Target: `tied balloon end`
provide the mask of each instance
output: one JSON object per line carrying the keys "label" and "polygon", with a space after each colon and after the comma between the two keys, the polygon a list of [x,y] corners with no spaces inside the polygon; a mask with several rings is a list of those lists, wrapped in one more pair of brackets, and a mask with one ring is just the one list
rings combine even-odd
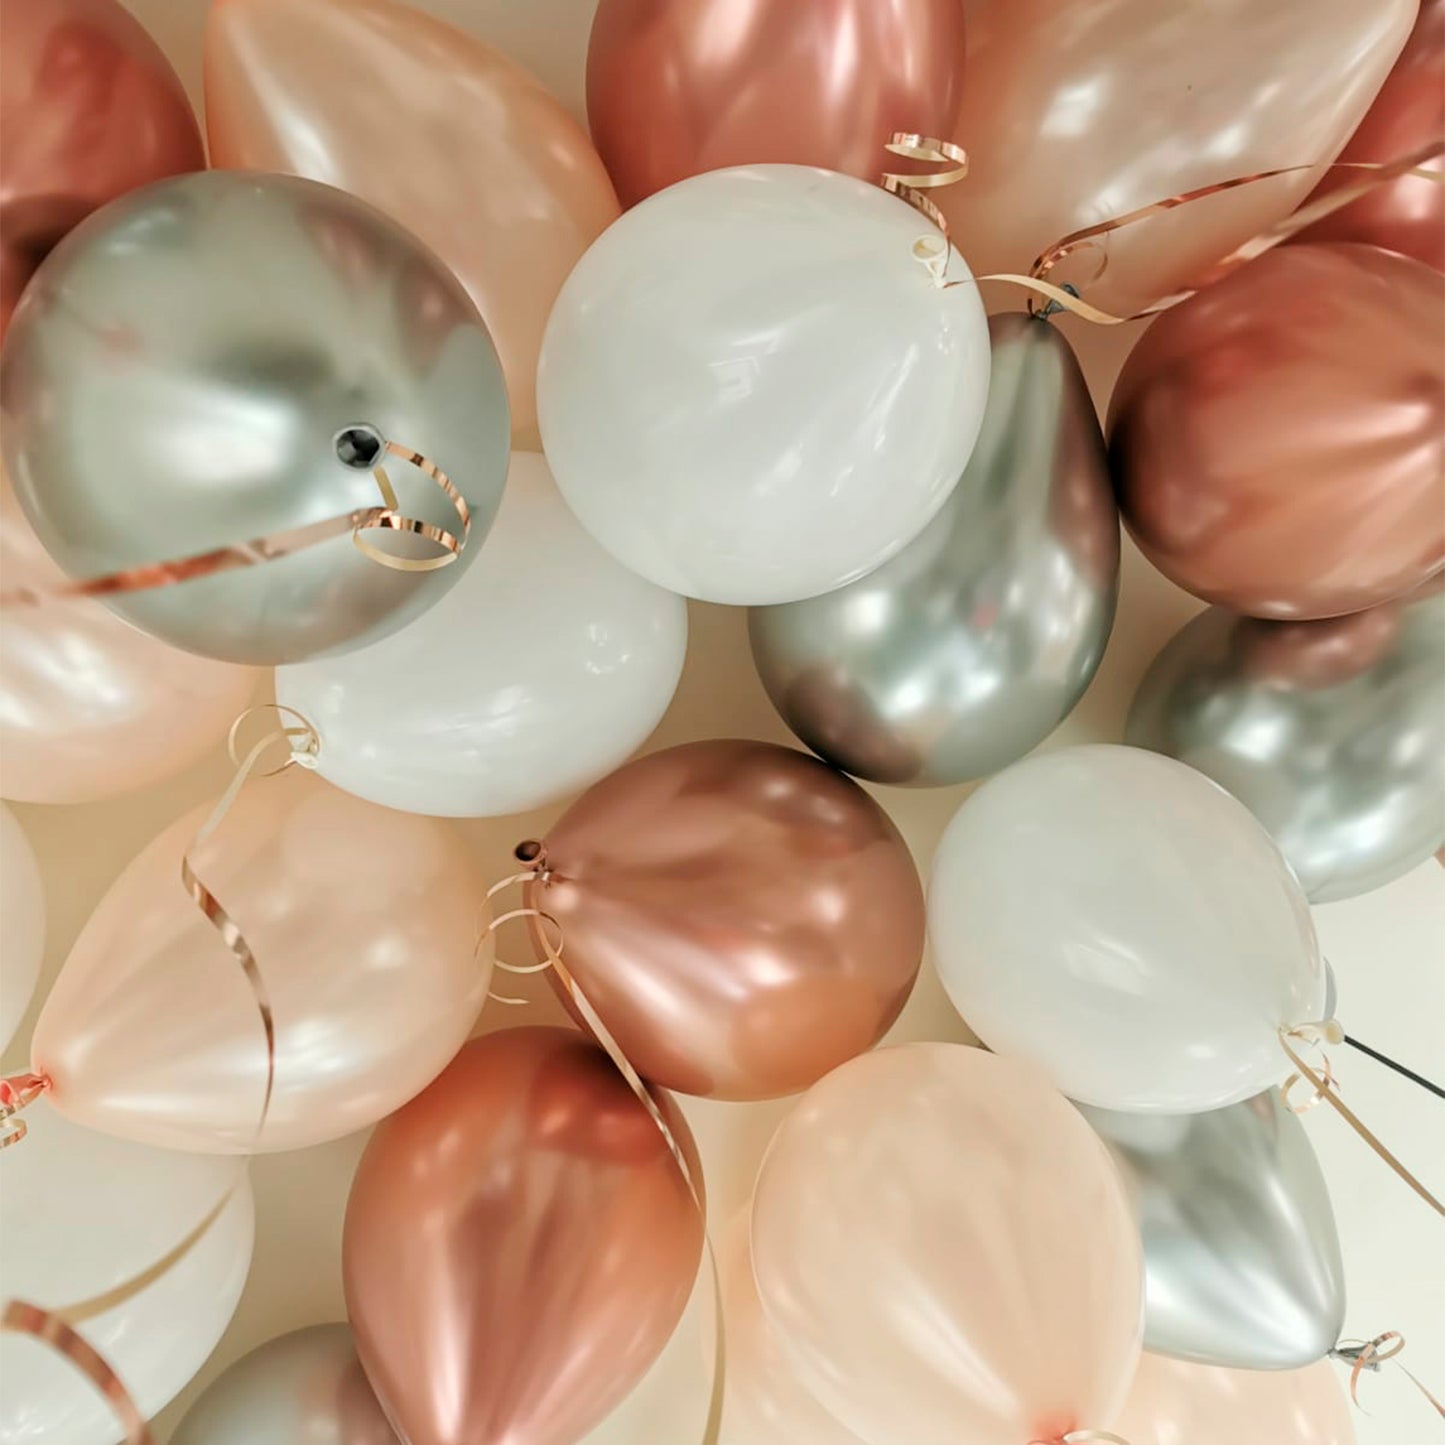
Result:
{"label": "tied balloon end", "polygon": [[942,210],[923,192],[956,184],[968,175],[969,163],[966,150],[952,142],[914,133],[894,132],[884,146],[889,153],[943,167],[931,172],[909,173],[883,172],[880,182],[884,190],[902,200],[934,224],[938,233],[919,237],[912,245],[912,254],[923,266],[936,287],[942,289],[948,286],[947,274],[951,252],[949,224]]}
{"label": "tied balloon end", "polygon": [[[1369,1341],[1343,1340],[1330,1352],[1329,1358],[1337,1360],[1350,1366],[1349,1392],[1353,1404],[1367,1414],[1360,1402],[1358,1391],[1361,1374],[1367,1370],[1377,1375],[1386,1363],[1396,1360],[1405,1348],[1406,1341],[1398,1331],[1391,1330],[1381,1333]],[[1404,1364],[1397,1364],[1398,1368],[1439,1414],[1445,1419],[1445,1406]]]}
{"label": "tied balloon end", "polygon": [[53,1089],[53,1081],[44,1073],[27,1072],[0,1079],[0,1150],[18,1143],[26,1137],[28,1126],[19,1114],[39,1097]]}

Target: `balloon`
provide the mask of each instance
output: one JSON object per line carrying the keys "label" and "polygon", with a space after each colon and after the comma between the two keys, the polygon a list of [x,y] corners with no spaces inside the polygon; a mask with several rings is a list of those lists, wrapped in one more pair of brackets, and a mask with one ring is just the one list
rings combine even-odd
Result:
{"label": "balloon", "polygon": [[[32,1041],[32,1069],[50,1080],[49,1096],[56,1107],[86,1126],[162,1147],[238,1152],[301,1148],[369,1126],[430,1083],[465,1040],[486,996],[492,958],[484,889],[474,866],[447,825],[366,804],[294,768],[244,788],[211,838],[191,846],[209,810],[203,806],[162,831],[119,876],[82,930],[41,1012]],[[268,1067],[262,1021],[242,967],[181,884],[181,860],[187,849],[196,874],[222,904],[250,946],[271,1001],[276,1031],[274,1095],[258,1138]]]}
{"label": "balloon", "polygon": [[1307,620],[1352,612],[1400,597],[1445,567],[1445,276],[1365,245],[1280,246],[1158,318],[1131,352],[1112,396],[1109,442],[1123,516],[1141,549],[1170,579],[1204,599],[1253,616]]}
{"label": "balloon", "polygon": [[[379,1127],[358,1166],[342,1235],[346,1302],[361,1360],[382,1404],[408,1445],[508,1445],[522,1440],[573,1445],[630,1391],[665,1344],[687,1303],[700,1258],[703,1223],[662,1134],[605,1054],[571,1030],[524,1027],[472,1040],[431,1087]],[[699,1180],[691,1137],[676,1107],[663,1097],[658,1102]]]}
{"label": "balloon", "polygon": [[1329,621],[1275,622],[1241,619],[1216,607],[1193,619],[1162,651],[1140,685],[1129,716],[1128,741],[1174,756],[1207,774],[1245,803],[1269,831],[1312,901],[1336,901],[1382,886],[1429,858],[1445,841],[1445,597],[1435,596],[1405,608],[1394,604]]}
{"label": "balloon", "polygon": [[1230,1445],[1354,1445],[1356,1437],[1347,1400],[1327,1361],[1296,1371],[1242,1371],[1208,1367],[1144,1353],[1118,1432],[1135,1445],[1202,1445],[1228,1441]]}
{"label": "balloon", "polygon": [[0,338],[29,278],[51,248],[84,217],[117,196],[170,175],[204,169],[205,159],[199,131],[179,80],[158,46],[117,0],[0,0],[0,28],[4,35],[0,81]]}
{"label": "balloon", "polygon": [[1296,1369],[1324,1358],[1338,1343],[1345,1316],[1345,1288],[1340,1247],[1326,1182],[1301,1123],[1273,1090],[1223,1109],[1193,1115],[1144,1115],[1083,1108],[1084,1116],[1111,1146],[1141,1218],[1145,1271],[1144,1348],[1206,1364],[1264,1370]]}
{"label": "balloon", "polygon": [[1067,341],[1050,326],[1017,312],[989,319],[993,356],[989,401],[977,447],[942,510],[904,550],[870,575],[822,597],[751,612],[753,658],[774,705],[799,738],[833,765],[874,782],[938,786],[988,774],[1032,749],[1068,714],[1084,691],[1102,658],[1114,615],[1119,561],[1119,527],[1101,434],[1085,382]]}
{"label": "balloon", "polygon": [[[1339,158],[1343,162],[1387,163],[1410,153],[1433,140],[1445,139],[1445,0],[1422,0],[1412,34],[1372,105]],[[1378,245],[1445,271],[1445,185],[1407,174],[1385,184],[1307,228],[1296,239],[1303,241],[1357,241]],[[1328,173],[1310,200],[1366,178],[1361,172],[1342,170]]]}
{"label": "balloon", "polygon": [[[967,0],[968,77],[955,138],[970,152],[971,170],[964,184],[934,194],[953,225],[956,242],[979,272],[1023,272],[1042,251],[1068,234],[1169,197],[1264,170],[1328,162],[1340,151],[1384,81],[1409,32],[1419,0],[1273,0],[1212,0],[1206,5],[1159,4],[1156,0]],[[1056,277],[1083,285],[1088,301],[1123,315],[1196,282],[1208,268],[1294,209],[1322,173],[1316,168],[1283,178],[1242,186],[1133,225],[1059,268]],[[1303,317],[1295,302],[1276,302],[1277,310]]]}
{"label": "balloon", "polygon": [[681,674],[687,642],[686,602],[629,573],[585,533],[563,503],[541,456],[514,452],[508,489],[481,560],[441,602],[397,635],[355,652],[279,670],[277,699],[304,715],[319,732],[318,770],[330,781],[372,801],[413,812],[472,817],[522,812],[583,788],[623,763],[661,721]]}
{"label": "balloon", "polygon": [[923,949],[924,917],[921,887],[906,845],[886,813],[854,782],[801,752],[760,741],[710,740],[671,748],[634,761],[593,787],[565,813],[546,838],[538,882],[527,888],[528,900],[557,922],[567,969],[634,1067],[656,1084],[691,1094],[736,1100],[771,1098],[802,1090],[836,1065],[876,1044],[901,1011],[916,977]]}
{"label": "balloon", "polygon": [[[924,527],[954,488],[978,433],[988,387],[987,329],[976,286],[938,287],[912,249],[931,224],[895,198],[863,181],[802,167],[758,166],[706,174],[680,184],[625,215],[592,246],[562,288],[544,339],[538,380],[541,435],[560,488],[585,527],[624,564],[669,590],[719,603],[760,604],[798,600],[842,585],[886,562]],[[968,269],[953,252],[952,280],[969,281]]]}
{"label": "balloon", "polygon": [[803,163],[875,181],[891,160],[883,146],[894,131],[947,137],[957,117],[963,89],[964,23],[960,0],[898,0],[884,7],[864,0],[794,0],[783,6],[763,0],[602,0],[593,23],[587,61],[587,112],[592,134],[625,206],[699,172],[760,162]]}
{"label": "balloon", "polygon": [[172,1445],[400,1445],[364,1375],[354,1347],[351,1330],[346,1324],[323,1324],[300,1329],[266,1342],[229,1367],[191,1406],[172,1437]]}
{"label": "balloon", "polygon": [[38,862],[21,826],[9,809],[0,804],[0,1052],[8,1046],[29,1006],[43,958],[46,926],[44,889]]}
{"label": "balloon", "polygon": [[[458,283],[413,238],[369,207],[328,187],[284,177],[207,172],[161,183],[115,202],[72,233],[48,258],[15,314],[0,362],[0,399],[9,476],[40,539],[70,576],[85,578],[243,543],[382,503],[366,454],[348,443],[354,428],[365,425],[428,457],[450,475],[472,510],[471,543],[453,565],[422,572],[393,570],[364,555],[344,533],[289,557],[106,599],[117,611],[160,639],[221,660],[266,664],[291,661],[384,635],[419,614],[458,578],[490,526],[504,482],[508,429],[500,370],[484,327]],[[453,506],[418,469],[397,461],[389,467],[404,513],[441,527],[460,528]],[[436,544],[392,531],[374,545],[395,556],[433,557]]]}
{"label": "balloon", "polygon": [[[157,1414],[201,1368],[224,1332],[237,1306],[250,1264],[255,1223],[251,1186],[240,1161],[183,1154],[124,1143],[73,1125],[40,1100],[27,1110],[28,1134],[5,1157],[0,1203],[0,1294],[63,1313],[116,1372],[145,1417]],[[104,1398],[60,1353],[29,1336],[0,1331],[0,1437],[9,1445],[114,1445],[122,1431]]]}
{"label": "balloon", "polygon": [[956,812],[936,853],[929,897],[929,930],[939,974],[955,1006],[989,1048],[1038,1061],[1067,1096],[1102,1108],[1185,1114],[1224,1107],[1281,1082],[1290,1069],[1276,1030],[1322,1019],[1326,982],[1308,906],[1284,859],[1249,810],[1203,775],[1171,759],[1133,748],[1093,744],[1032,756],[985,782]]}
{"label": "balloon", "polygon": [[500,352],[516,430],[534,429],[537,356],[547,315],[567,274],[588,246],[619,214],[607,173],[580,126],[529,72],[492,47],[397,0],[219,0],[210,13],[206,43],[206,116],[213,166],[301,174],[349,190],[413,231],[450,267],[480,309]]}
{"label": "balloon", "polygon": [[1117,1174],[1099,1140],[1037,1070],[957,1044],[923,1043],[891,1048],[850,1061],[809,1091],[775,1135],[759,1175],[752,1211],[753,1268],[764,1312],[810,1391],[869,1445],[897,1445],[904,1419],[909,1445],[1018,1445],[1111,1426],[1138,1358],[1142,1291],[1139,1237]]}

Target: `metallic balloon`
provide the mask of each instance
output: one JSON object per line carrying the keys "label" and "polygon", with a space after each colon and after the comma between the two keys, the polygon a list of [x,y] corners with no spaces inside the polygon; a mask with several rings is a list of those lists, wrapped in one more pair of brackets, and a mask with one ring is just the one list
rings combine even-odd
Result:
{"label": "metallic balloon", "polygon": [[[164,641],[224,660],[274,665],[374,639],[403,625],[448,589],[479,546],[498,504],[507,468],[510,429],[500,368],[485,327],[458,282],[410,235],[359,200],[312,182],[270,175],[208,172],[170,180],[118,200],[73,231],[44,262],[15,313],[0,362],[0,407],[9,476],[42,542],[70,576],[81,578],[189,556],[380,504],[381,494],[364,455],[348,455],[340,435],[360,423],[429,458],[451,476],[473,510],[471,541],[456,564],[425,572],[395,571],[362,554],[344,534],[288,557],[108,600],[117,611]],[[455,531],[458,518],[445,497],[419,470],[396,460],[388,467],[404,513]],[[434,556],[435,543],[390,531],[375,545],[398,556]]]}
{"label": "metallic balloon", "polygon": [[1111,629],[1117,592],[1120,529],[1099,425],[1081,371],[1067,342],[1051,325],[1015,312],[991,317],[992,373],[982,432],[962,477],[938,516],[900,554],[857,582],[814,599],[751,610],[750,633],[759,674],[777,709],[799,738],[827,761],[859,777],[888,784],[945,785],[989,774],[1031,750],[1070,712],[1096,672]]}
{"label": "metallic balloon", "polygon": [[1407,606],[1392,605],[1334,620],[1292,623],[1251,620],[1214,608],[1191,620],[1160,653],[1134,696],[1126,740],[1175,757],[1209,775],[1245,803],[1269,830],[1314,903],[1346,898],[1383,885],[1424,861],[1445,843],[1445,596],[1436,595]]}
{"label": "metallic balloon", "polygon": [[398,1439],[385,1417],[362,1370],[348,1325],[338,1323],[310,1326],[270,1340],[231,1365],[191,1406],[171,1438],[172,1445],[398,1445]]}
{"label": "metallic balloon", "polygon": [[1277,1370],[1298,1368],[1323,1358],[1336,1345],[1345,1315],[1345,1288],[1339,1242],[1325,1180],[1301,1123],[1273,1090],[1217,1111],[1185,1115],[1121,1113],[1079,1105],[1086,1118],[1109,1144],[1135,1198],[1140,1218],[1145,1260],[1145,1349],[1215,1366]]}

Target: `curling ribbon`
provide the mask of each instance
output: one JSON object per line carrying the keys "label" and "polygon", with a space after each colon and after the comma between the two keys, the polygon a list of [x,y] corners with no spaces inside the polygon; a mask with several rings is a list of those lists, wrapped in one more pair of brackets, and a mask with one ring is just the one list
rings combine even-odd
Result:
{"label": "curling ribbon", "polygon": [[9,1078],[0,1079],[0,1149],[16,1144],[25,1138],[28,1131],[25,1121],[17,1116],[26,1107],[51,1087],[49,1077],[32,1073],[26,1073]]}
{"label": "curling ribbon", "polygon": [[[1396,1359],[1405,1347],[1405,1338],[1397,1331],[1387,1331],[1368,1341],[1342,1341],[1331,1353],[1331,1357],[1351,1364],[1349,1387],[1351,1399],[1357,1408],[1361,1408],[1358,1393],[1358,1387],[1361,1374],[1366,1368],[1377,1373],[1383,1364]],[[1397,1366],[1441,1416],[1445,1418],[1445,1405],[1403,1364]]]}

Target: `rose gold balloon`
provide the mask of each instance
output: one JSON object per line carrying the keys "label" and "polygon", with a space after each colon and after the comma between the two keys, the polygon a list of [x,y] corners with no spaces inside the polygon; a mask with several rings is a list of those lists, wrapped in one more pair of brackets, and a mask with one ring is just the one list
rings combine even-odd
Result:
{"label": "rose gold balloon", "polygon": [[[1411,37],[1366,116],[1338,159],[1350,162],[1389,162],[1431,141],[1445,139],[1445,0],[1423,0]],[[1445,271],[1445,184],[1405,175],[1378,188],[1299,233],[1299,241],[1358,241],[1378,245]],[[1361,172],[1331,171],[1316,190],[1315,197],[1365,178]]]}
{"label": "rose gold balloon", "polygon": [[595,785],[564,814],[545,840],[546,881],[528,888],[529,899],[559,922],[567,967],[627,1057],[649,1080],[683,1092],[737,1100],[770,1098],[796,1091],[877,1042],[899,1013],[916,975],[924,943],[922,887],[905,843],[884,811],[852,780],[801,752],[762,742],[725,740],[692,743],[638,759]]}
{"label": "rose gold balloon", "polygon": [[182,87],[162,52],[117,0],[0,0],[0,266],[0,337],[28,279],[51,248],[86,215],[123,193],[167,176],[205,167],[199,132]]}
{"label": "rose gold balloon", "polygon": [[213,835],[190,853],[194,870],[234,920],[253,952],[273,1006],[276,1032],[275,1095],[258,1141],[267,1057],[259,1009],[239,963],[183,887],[180,862],[210,810],[201,807],[162,832],[115,881],[75,943],[34,1028],[31,1067],[52,1080],[51,1102],[77,1123],[160,1147],[222,1152],[300,1148],[365,1127],[412,1097],[436,1076],[464,1041],[484,1000],[491,968],[491,937],[479,938],[488,910],[479,874],[447,824],[370,805],[294,767],[280,776],[248,782]]}
{"label": "rose gold balloon", "polygon": [[[359,1165],[346,1214],[342,1261],[347,1305],[363,1366],[386,1411],[409,1445],[573,1445],[638,1382],[676,1327],[693,1285],[701,1251],[702,1221],[661,1133],[605,1054],[573,1030],[522,1027],[471,1041],[431,1087],[378,1128]],[[660,1098],[668,1122],[700,1181],[690,1134],[676,1106]]]}
{"label": "rose gold balloon", "polygon": [[707,0],[602,0],[594,20],[587,62],[587,106],[590,129],[625,206],[702,171],[761,162],[792,162],[874,179],[894,162],[882,147],[895,130],[947,136],[956,118],[963,90],[964,30],[961,0]]}
{"label": "rose gold balloon", "polygon": [[1110,446],[1122,514],[1140,546],[1161,571],[1197,596],[1249,615],[1291,620],[1348,614],[1401,596],[1445,567],[1445,278],[1420,264],[1370,246],[1280,246],[1158,318],[1128,356],[1111,403]]}
{"label": "rose gold balloon", "polygon": [[206,116],[212,164],[220,168],[278,170],[315,179],[354,193],[402,223],[428,244],[459,278],[481,311],[504,364],[515,434],[535,428],[535,372],[544,324],[559,288],[581,254],[619,212],[609,178],[581,128],[533,77],[507,57],[465,33],[394,0],[215,0],[208,25],[205,56]]}
{"label": "rose gold balloon", "polygon": [[[219,741],[255,690],[256,671],[173,650],[127,623],[96,600],[76,600],[0,610],[0,796],[23,802],[70,803],[92,801],[157,781],[190,766]],[[5,479],[0,476],[0,574],[6,588],[51,589],[69,581],[42,548]]]}

